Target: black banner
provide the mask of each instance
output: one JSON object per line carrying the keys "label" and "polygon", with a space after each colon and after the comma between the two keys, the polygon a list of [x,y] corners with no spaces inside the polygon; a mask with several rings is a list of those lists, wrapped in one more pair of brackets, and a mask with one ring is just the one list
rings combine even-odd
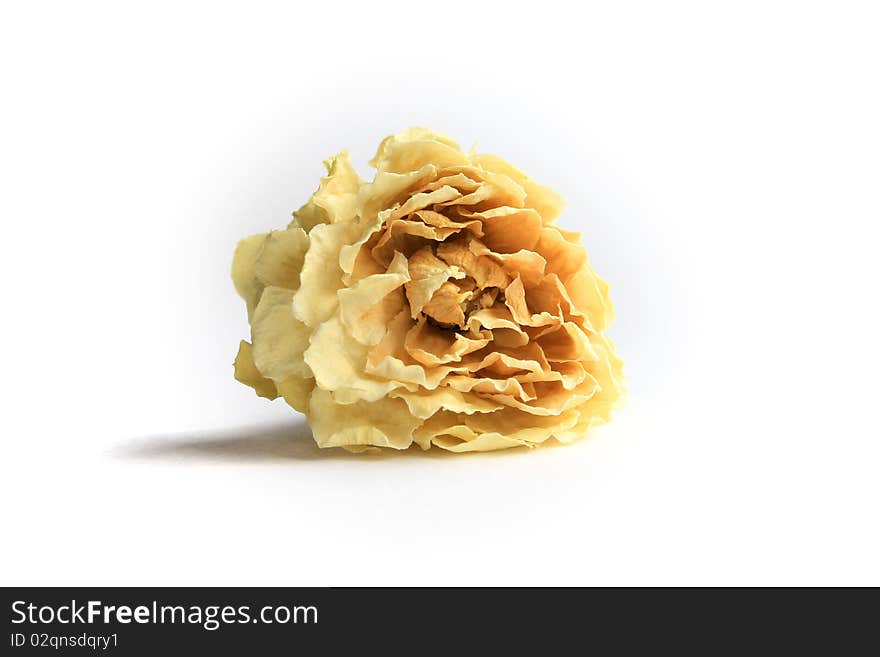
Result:
{"label": "black banner", "polygon": [[[851,594],[790,591],[758,591],[563,589],[424,589],[214,588],[3,588],[6,631],[3,654],[104,654],[131,655],[221,650],[225,654],[290,654],[300,649],[332,654],[356,646],[369,651],[395,648],[411,654],[441,649],[459,652],[533,646],[543,654],[594,648],[626,652],[643,651],[646,645],[685,648],[790,649],[792,644],[807,639],[813,648],[825,644],[836,652],[873,627],[877,604],[846,606]],[[834,632],[834,617],[845,622],[844,632]]]}

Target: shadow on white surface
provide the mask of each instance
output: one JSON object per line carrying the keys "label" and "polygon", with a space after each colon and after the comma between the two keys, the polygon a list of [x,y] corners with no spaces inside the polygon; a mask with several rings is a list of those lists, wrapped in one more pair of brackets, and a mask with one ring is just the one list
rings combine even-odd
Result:
{"label": "shadow on white surface", "polygon": [[455,454],[438,448],[425,451],[415,446],[401,451],[387,449],[363,454],[354,454],[339,448],[322,449],[318,447],[305,420],[269,425],[257,425],[218,430],[196,431],[178,434],[162,435],[139,438],[117,447],[111,452],[116,458],[132,461],[190,462],[194,461],[252,463],[331,460],[371,461],[385,459],[416,458],[449,458],[523,455],[531,450],[524,448],[510,449],[497,452]]}
{"label": "shadow on white surface", "polygon": [[116,457],[126,460],[151,461],[177,461],[236,462],[244,463],[301,460],[358,458],[342,449],[321,450],[313,440],[310,429],[304,420],[270,425],[253,425],[226,429],[200,431],[140,438],[118,447],[112,451]]}

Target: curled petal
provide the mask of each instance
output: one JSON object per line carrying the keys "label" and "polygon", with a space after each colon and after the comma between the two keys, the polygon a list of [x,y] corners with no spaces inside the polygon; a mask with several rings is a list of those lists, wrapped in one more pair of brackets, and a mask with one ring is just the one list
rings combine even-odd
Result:
{"label": "curled petal", "polygon": [[360,280],[351,287],[342,289],[338,293],[341,320],[354,339],[365,345],[376,345],[384,336],[388,322],[403,308],[404,299],[401,287],[410,280],[406,259],[402,254],[397,253],[386,273],[369,276]]}
{"label": "curled petal", "polygon": [[391,390],[399,386],[396,382],[378,379],[366,373],[367,347],[355,340],[346,330],[337,314],[320,326],[311,336],[303,356],[304,361],[313,373],[317,386],[325,390],[333,391],[337,402],[345,404],[361,400],[370,402],[379,400]]}
{"label": "curled petal", "polygon": [[552,223],[560,216],[565,206],[564,201],[560,195],[548,187],[539,184],[518,169],[497,156],[485,154],[479,154],[473,158],[479,165],[493,171],[501,172],[518,182],[526,192],[524,206],[536,209],[546,224]]}
{"label": "curled petal", "polygon": [[426,164],[432,164],[439,168],[443,167],[469,164],[469,159],[460,149],[457,143],[447,136],[422,128],[412,128],[389,137],[382,141],[374,158],[370,161],[370,165],[381,171],[400,173],[412,171]]}
{"label": "curled petal", "polygon": [[445,387],[437,390],[429,391],[409,392],[405,390],[396,390],[391,392],[390,396],[402,399],[407,405],[411,413],[417,418],[426,419],[443,410],[467,414],[491,412],[503,408],[502,404],[490,400],[476,395],[466,395],[452,387]]}
{"label": "curled petal", "polygon": [[343,151],[337,155],[327,159],[324,163],[328,175],[322,178],[318,189],[307,203],[294,213],[295,222],[306,231],[310,231],[314,226],[324,223],[337,223],[350,221],[354,217],[357,197],[362,181],[350,163],[348,152]]}
{"label": "curled petal", "polygon": [[356,215],[363,220],[370,220],[376,217],[381,211],[389,209],[400,203],[405,202],[414,189],[418,188],[436,177],[437,169],[433,164],[427,164],[417,170],[399,174],[385,171],[379,171],[372,182],[362,186],[358,194],[356,209]]}

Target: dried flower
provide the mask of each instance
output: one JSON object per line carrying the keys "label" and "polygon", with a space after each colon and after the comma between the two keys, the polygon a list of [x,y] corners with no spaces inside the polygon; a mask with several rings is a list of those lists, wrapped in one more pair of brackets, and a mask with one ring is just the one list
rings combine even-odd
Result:
{"label": "dried flower", "polygon": [[605,331],[613,315],[606,284],[594,274],[578,235],[554,225],[564,205],[560,197],[496,156],[464,153],[452,139],[419,127],[385,138],[370,164],[377,170],[372,182],[361,181],[345,152],[326,160],[327,175],[287,228],[242,239],[235,252],[232,273],[236,289],[246,302],[253,342],[242,341],[235,363],[235,377],[269,400],[279,396],[307,417],[320,447],[341,446],[357,452],[372,446],[404,449],[415,443],[427,450],[432,444],[456,452],[538,445],[552,438],[564,443],[584,435],[590,427],[606,421],[623,394],[621,364]]}

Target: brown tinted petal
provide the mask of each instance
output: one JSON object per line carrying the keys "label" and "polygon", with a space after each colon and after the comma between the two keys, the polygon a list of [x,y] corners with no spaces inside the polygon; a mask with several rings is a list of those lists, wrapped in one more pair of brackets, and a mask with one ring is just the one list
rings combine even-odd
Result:
{"label": "brown tinted petal", "polygon": [[465,319],[462,304],[471,296],[471,292],[461,292],[457,286],[450,282],[444,282],[424,307],[423,312],[440,324],[464,327]]}
{"label": "brown tinted petal", "polygon": [[441,329],[433,326],[421,318],[412,329],[407,333],[404,344],[406,350],[415,361],[427,366],[440,365],[455,362],[459,362],[464,355],[479,350],[490,342],[489,338],[473,339],[458,333]]}
{"label": "brown tinted petal", "polygon": [[478,256],[483,255],[488,256],[501,265],[512,278],[518,273],[526,288],[536,285],[544,278],[546,262],[542,256],[532,251],[522,250],[511,253],[497,253],[491,250],[484,244],[478,240],[471,240],[468,248]]}
{"label": "brown tinted petal", "polygon": [[396,251],[409,255],[429,243],[442,241],[459,230],[458,228],[448,227],[444,228],[431,226],[419,221],[397,220],[390,225],[371,251],[373,258],[379,263],[388,264]]}
{"label": "brown tinted petal", "polygon": [[426,247],[414,253],[408,260],[410,280],[405,287],[406,295],[410,305],[412,318],[416,318],[433,296],[447,280],[461,278],[466,275],[457,267],[450,265],[434,256],[430,248]]}
{"label": "brown tinted petal", "polygon": [[504,206],[481,212],[462,211],[461,216],[474,219],[478,219],[482,222],[484,235],[483,242],[492,250],[499,253],[511,253],[521,250],[532,250],[537,244],[542,227],[541,217],[534,209]]}
{"label": "brown tinted petal", "polygon": [[483,235],[481,222],[477,220],[467,221],[455,221],[438,212],[427,210],[423,210],[413,213],[426,224],[440,228],[445,228],[452,229],[457,232],[464,229],[469,231],[476,237],[480,237]]}
{"label": "brown tinted petal", "polygon": [[485,154],[478,154],[472,158],[481,166],[489,170],[505,174],[520,184],[527,193],[523,205],[533,208],[539,212],[545,223],[551,223],[560,216],[565,205],[564,201],[558,193],[551,189],[534,181],[524,173],[501,158],[493,155]]}
{"label": "brown tinted petal", "polygon": [[556,274],[565,283],[586,264],[586,252],[582,245],[570,242],[554,227],[546,227],[541,231],[539,240],[535,250],[544,257],[547,262],[547,271]]}
{"label": "brown tinted petal", "polygon": [[505,288],[511,280],[502,267],[489,257],[476,255],[469,249],[467,241],[459,239],[450,241],[439,244],[437,248],[437,255],[447,263],[461,268],[466,274],[474,279],[480,288],[496,287]]}
{"label": "brown tinted petal", "polygon": [[560,320],[553,315],[545,312],[534,314],[530,311],[526,300],[524,287],[521,279],[518,275],[505,289],[505,304],[510,310],[515,321],[521,325],[537,327],[551,325],[557,325]]}

